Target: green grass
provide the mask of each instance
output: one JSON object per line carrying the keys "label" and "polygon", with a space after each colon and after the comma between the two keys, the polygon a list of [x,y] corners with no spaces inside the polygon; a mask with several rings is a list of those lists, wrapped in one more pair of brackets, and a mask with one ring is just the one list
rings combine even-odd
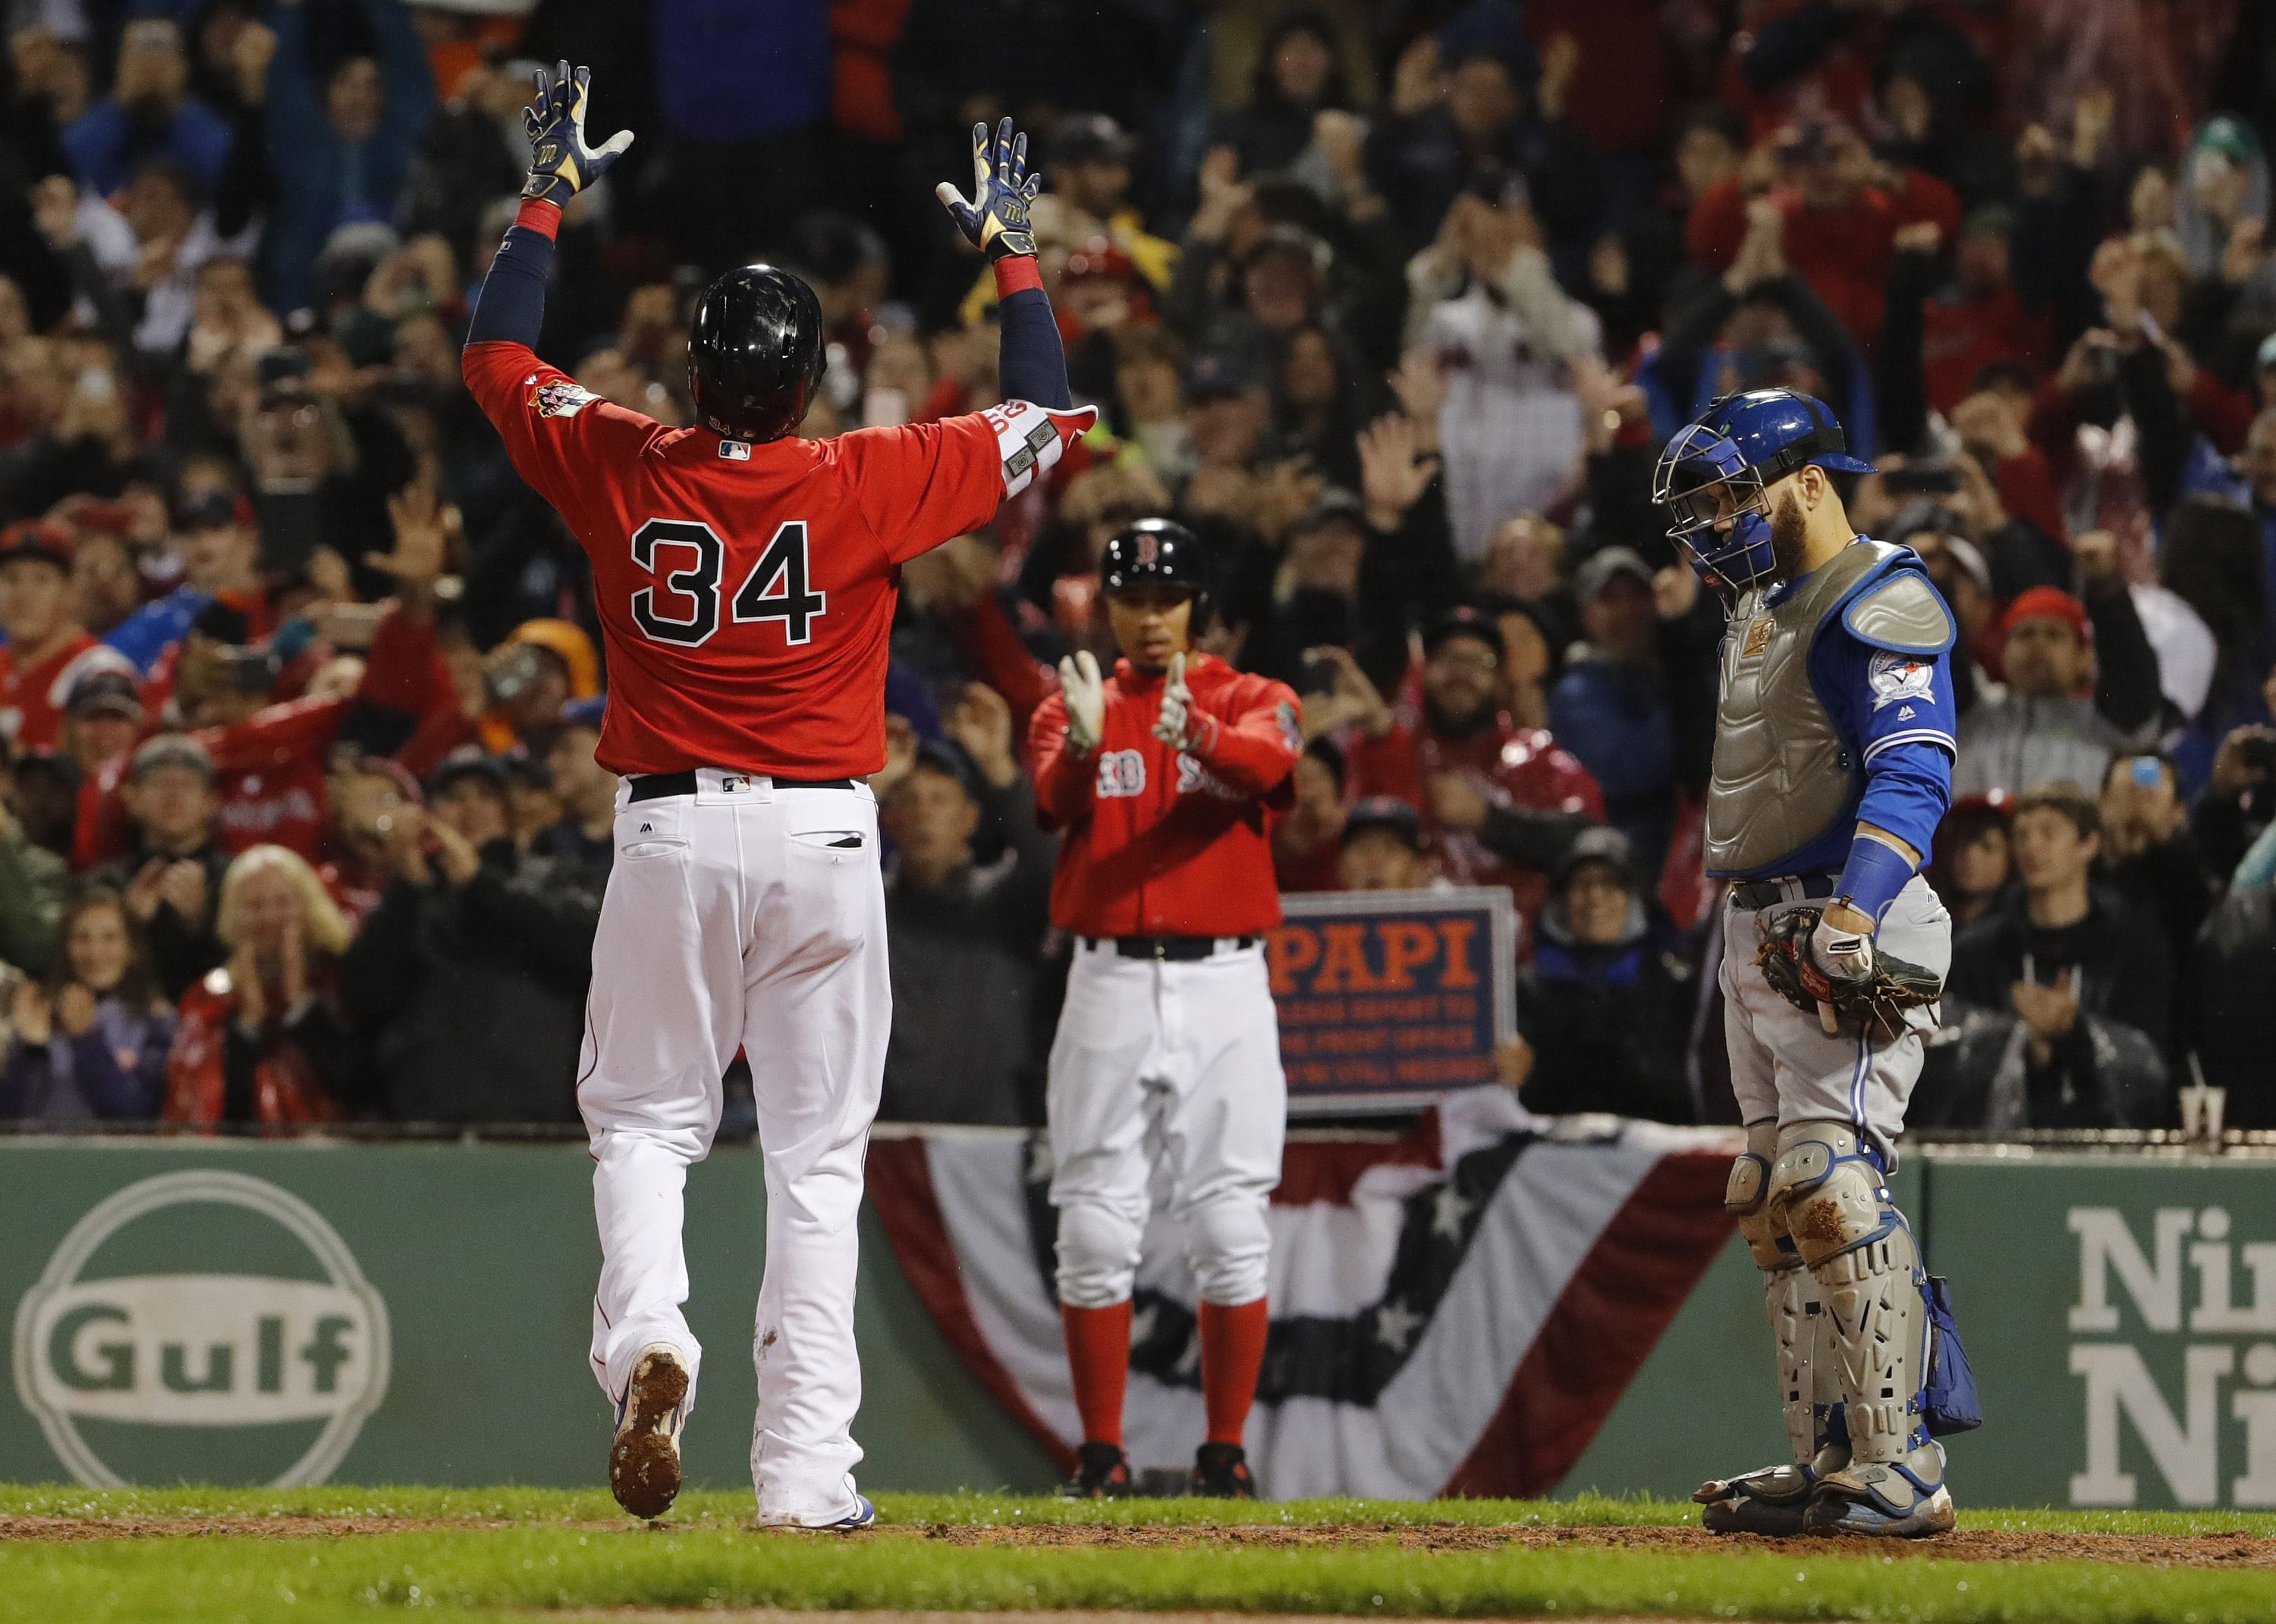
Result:
{"label": "green grass", "polygon": [[[327,1489],[269,1492],[192,1489],[118,1491],[0,1487],[0,1514],[85,1516],[382,1516],[506,1523],[345,1538],[215,1538],[0,1544],[0,1619],[11,1620],[358,1620],[409,1606],[451,1620],[529,1618],[553,1610],[622,1607],[1119,1608],[1459,1616],[1658,1613],[1703,1618],[2074,1621],[2077,1624],[2241,1624],[2276,1618],[2276,1575],[2073,1562],[2014,1564],[1821,1555],[1805,1545],[1695,1555],[1587,1547],[1425,1553],[1400,1549],[1381,1529],[1421,1523],[1662,1524],[1688,1521],[1688,1506],[1643,1500],[1411,1504],[1333,1501],[1247,1506],[1164,1501],[1086,1506],[990,1495],[884,1497],[880,1513],[891,1523],[1270,1523],[1349,1527],[1348,1543],[1279,1549],[1207,1546],[1096,1549],[962,1544],[889,1536],[848,1540],[755,1536],[741,1528],[752,1509],[747,1494],[691,1494],[664,1531],[634,1528],[602,1493],[525,1490]],[[2272,1514],[2032,1512],[1968,1513],[1968,1526],[2098,1533],[2276,1533]]]}

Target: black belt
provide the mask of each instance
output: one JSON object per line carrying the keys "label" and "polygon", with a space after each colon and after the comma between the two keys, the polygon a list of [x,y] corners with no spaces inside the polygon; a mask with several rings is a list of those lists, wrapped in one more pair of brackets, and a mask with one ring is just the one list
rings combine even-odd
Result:
{"label": "black belt", "polygon": [[[637,802],[673,796],[692,795],[698,790],[698,774],[693,770],[672,773],[633,776],[629,779],[629,801]],[[774,777],[770,783],[777,789],[816,789],[850,790],[855,787],[855,780],[847,778],[823,780],[797,780]]]}
{"label": "black belt", "polygon": [[1752,911],[1792,899],[1787,888],[1790,885],[1799,886],[1802,897],[1812,899],[1830,899],[1834,895],[1839,876],[1821,873],[1788,877],[1785,878],[1736,884],[1730,892],[1733,905]]}
{"label": "black belt", "polygon": [[1134,936],[1112,938],[1083,938],[1093,950],[1111,945],[1115,952],[1123,958],[1169,962],[1192,962],[1211,958],[1218,950],[1220,942],[1231,941],[1238,950],[1253,946],[1258,938],[1251,934],[1233,937],[1191,936]]}

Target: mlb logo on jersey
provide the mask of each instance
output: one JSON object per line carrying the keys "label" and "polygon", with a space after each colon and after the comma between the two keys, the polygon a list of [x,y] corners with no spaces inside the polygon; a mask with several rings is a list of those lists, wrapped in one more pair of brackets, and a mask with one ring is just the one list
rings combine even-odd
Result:
{"label": "mlb logo on jersey", "polygon": [[1880,651],[1872,656],[1868,675],[1876,711],[1899,701],[1917,699],[1925,703],[1934,704],[1932,688],[1934,667],[1931,660],[1893,651]]}
{"label": "mlb logo on jersey", "polygon": [[567,378],[553,378],[539,383],[536,373],[525,381],[532,386],[526,404],[542,418],[573,417],[597,398]]}
{"label": "mlb logo on jersey", "polygon": [[751,457],[751,447],[749,444],[730,440],[721,440],[718,448],[718,454],[722,459],[747,462]]}

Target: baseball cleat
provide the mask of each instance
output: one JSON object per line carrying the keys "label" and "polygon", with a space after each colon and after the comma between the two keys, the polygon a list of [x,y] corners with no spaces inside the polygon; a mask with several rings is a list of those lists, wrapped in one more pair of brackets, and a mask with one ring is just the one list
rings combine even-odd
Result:
{"label": "baseball cleat", "polygon": [[847,1534],[869,1529],[876,1522],[876,1509],[869,1497],[855,1492],[855,1509],[834,1521],[816,1523],[800,1522],[786,1516],[771,1517],[762,1515],[755,1525],[761,1529],[776,1531]]}
{"label": "baseball cleat", "polygon": [[[1804,1518],[1808,1532],[1924,1539],[1952,1530],[1957,1520],[1948,1488],[1939,1480],[1932,1484],[1902,1462],[1893,1463],[1859,1463],[1827,1476],[1818,1486]],[[1940,1453],[1933,1445],[1912,1457],[1930,1456],[1924,1464],[1941,1466]]]}
{"label": "baseball cleat", "polygon": [[1693,1499],[1703,1506],[1702,1524],[1708,1531],[1779,1537],[1798,1536],[1805,1531],[1805,1514],[1820,1478],[1811,1465],[1789,1463],[1760,1468],[1730,1480],[1710,1480],[1694,1491]]}
{"label": "baseball cleat", "polygon": [[1195,1497],[1253,1500],[1258,1498],[1256,1485],[1240,1445],[1213,1443],[1203,1443],[1198,1450],[1189,1492]]}
{"label": "baseball cleat", "polygon": [[1059,1486],[1059,1498],[1075,1499],[1129,1498],[1134,1491],[1134,1483],[1124,1452],[1119,1446],[1100,1442],[1085,1442],[1079,1446],[1077,1470]]}
{"label": "baseball cleat", "polygon": [[690,1377],[677,1350],[665,1343],[644,1348],[636,1361],[621,1404],[610,1459],[610,1484],[617,1502],[633,1516],[651,1520],[660,1516],[671,1506],[683,1479],[678,1443],[685,1418]]}
{"label": "baseball cleat", "polygon": [[834,1522],[825,1526],[824,1531],[845,1533],[855,1532],[871,1528],[876,1521],[876,1512],[874,1503],[866,1496],[856,1493],[856,1510]]}

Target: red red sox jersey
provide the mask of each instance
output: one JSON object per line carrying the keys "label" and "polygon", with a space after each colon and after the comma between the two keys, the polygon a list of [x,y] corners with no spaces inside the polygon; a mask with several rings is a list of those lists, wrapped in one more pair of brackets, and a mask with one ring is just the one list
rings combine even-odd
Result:
{"label": "red red sox jersey", "polygon": [[989,520],[1001,501],[1050,467],[1091,417],[1018,402],[922,426],[859,430],[824,441],[736,442],[701,429],[674,429],[592,395],[520,344],[492,342],[467,345],[462,365],[473,395],[501,434],[517,472],[558,511],[590,558],[611,682],[596,760],[616,774],[653,774],[707,765],[799,779],[868,776],[885,764],[883,694],[899,564]]}
{"label": "red red sox jersey", "polygon": [[1296,695],[1285,685],[1237,671],[1211,656],[1188,656],[1185,672],[1201,734],[1189,750],[1175,750],[1153,735],[1165,679],[1137,673],[1125,659],[1106,681],[1104,737],[1092,755],[1079,758],[1067,743],[1066,700],[1056,692],[1039,704],[1029,727],[1029,750],[1041,821],[1066,831],[1053,884],[1051,911],[1054,925],[1087,937],[1143,935],[1234,936],[1263,932],[1282,918],[1270,841],[1271,826],[1294,801],[1293,769],[1302,747]]}

